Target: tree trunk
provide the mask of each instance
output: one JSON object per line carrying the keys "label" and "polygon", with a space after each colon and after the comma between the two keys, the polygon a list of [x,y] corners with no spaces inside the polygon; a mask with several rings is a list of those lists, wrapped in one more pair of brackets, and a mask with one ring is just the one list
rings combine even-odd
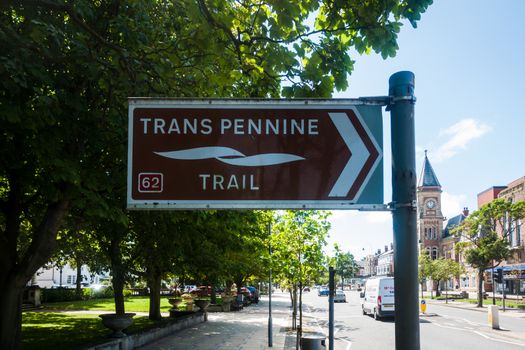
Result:
{"label": "tree trunk", "polygon": [[3,310],[0,313],[0,349],[20,349],[21,331],[21,306],[24,287],[16,284],[12,281],[8,281],[0,290],[0,310]]}
{"label": "tree trunk", "polygon": [[160,299],[161,281],[161,277],[160,273],[154,272],[148,279],[148,286],[150,289],[150,293],[149,297],[150,301],[149,310],[149,320],[161,320],[162,318],[160,310]]}
{"label": "tree trunk", "polygon": [[212,304],[216,304],[216,295],[217,297],[216,292],[215,285],[217,284],[213,283],[210,283],[211,289],[211,297],[210,295],[211,299],[210,301]]}
{"label": "tree trunk", "polygon": [[21,212],[19,198],[10,190],[8,201],[8,208],[4,225],[4,230],[0,232],[2,238],[0,245],[0,349],[7,350],[20,348],[21,320],[21,304],[24,287],[40,267],[46,263],[55,250],[56,246],[56,235],[69,204],[66,199],[55,203],[49,204],[42,220],[38,226],[33,229],[31,242],[24,255],[19,256],[18,245],[20,230],[20,216]]}
{"label": "tree trunk", "polygon": [[446,303],[448,303],[448,280],[446,280],[445,283],[445,291]]}
{"label": "tree trunk", "polygon": [[244,279],[244,277],[242,276],[237,276],[237,278],[235,280],[236,285],[237,289],[237,293],[238,295],[241,294],[241,290]]}
{"label": "tree trunk", "polygon": [[292,329],[294,329],[294,331],[297,327],[297,284],[294,284],[293,287],[293,314]]}
{"label": "tree trunk", "polygon": [[124,277],[125,271],[121,260],[120,243],[120,238],[116,239],[112,239],[110,246],[110,253],[112,276],[112,284],[114,292],[115,309],[115,313],[121,315],[125,314],[125,309],[123,292],[125,276]]}
{"label": "tree trunk", "polygon": [[302,337],[302,330],[303,320],[302,315],[303,317],[302,310],[302,282],[300,282],[299,285],[299,325],[298,336],[299,342]]}
{"label": "tree trunk", "polygon": [[478,300],[477,307],[482,307],[483,305],[483,270],[484,269],[480,268],[478,270]]}
{"label": "tree trunk", "polygon": [[227,295],[231,295],[231,288],[233,284],[233,282],[228,280],[227,282],[226,280],[226,288],[224,294]]}
{"label": "tree trunk", "polygon": [[81,264],[80,259],[75,259],[76,267],[76,294],[79,299],[83,298],[82,297],[81,286],[82,275],[81,274]]}

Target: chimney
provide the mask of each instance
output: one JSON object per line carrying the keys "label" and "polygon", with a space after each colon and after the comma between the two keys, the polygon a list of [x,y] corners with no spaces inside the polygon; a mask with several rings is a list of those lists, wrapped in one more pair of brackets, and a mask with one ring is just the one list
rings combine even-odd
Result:
{"label": "chimney", "polygon": [[381,250],[379,248],[377,251],[377,255],[380,255],[381,254]]}
{"label": "chimney", "polygon": [[466,217],[468,217],[469,213],[469,211],[468,207],[464,207],[463,210],[463,215]]}
{"label": "chimney", "polygon": [[388,245],[385,245],[384,248],[385,248],[384,252],[385,250],[385,254],[388,250]]}
{"label": "chimney", "polygon": [[390,250],[393,250],[393,243],[390,243]]}

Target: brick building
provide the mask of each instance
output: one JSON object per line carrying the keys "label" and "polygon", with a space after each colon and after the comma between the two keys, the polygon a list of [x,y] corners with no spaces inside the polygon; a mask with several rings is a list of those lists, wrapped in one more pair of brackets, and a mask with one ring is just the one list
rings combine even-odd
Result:
{"label": "brick building", "polygon": [[[511,254],[510,258],[500,264],[495,270],[503,269],[505,292],[509,294],[514,294],[525,295],[525,230],[522,225],[524,223],[520,220],[516,223],[510,223],[506,230],[509,234],[509,242],[511,250]],[[494,186],[478,194],[478,208],[497,198],[501,198],[513,202],[525,201],[525,177],[521,177],[504,186]],[[493,290],[491,275],[488,271],[486,275],[485,289],[489,292]],[[502,285],[496,285],[496,293],[502,293]],[[499,234],[503,234],[502,229]]]}

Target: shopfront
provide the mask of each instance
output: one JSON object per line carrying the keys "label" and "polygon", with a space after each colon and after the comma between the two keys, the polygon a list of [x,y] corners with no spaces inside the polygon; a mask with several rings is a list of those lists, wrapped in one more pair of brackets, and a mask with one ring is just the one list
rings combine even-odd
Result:
{"label": "shopfront", "polygon": [[502,286],[505,285],[505,294],[520,295],[525,295],[525,265],[510,265],[494,268],[495,271],[502,269],[503,273],[504,284],[496,284],[496,293],[503,294]]}

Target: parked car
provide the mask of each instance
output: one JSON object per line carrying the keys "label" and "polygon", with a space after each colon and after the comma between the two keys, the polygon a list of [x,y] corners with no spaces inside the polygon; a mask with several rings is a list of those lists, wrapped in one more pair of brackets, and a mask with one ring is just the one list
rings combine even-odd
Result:
{"label": "parked car", "polygon": [[242,287],[240,291],[243,296],[243,305],[245,306],[249,305],[252,301],[252,295],[250,291],[247,287]]}
{"label": "parked car", "polygon": [[196,288],[198,287],[195,285],[185,285],[183,291],[183,293],[189,293]]}
{"label": "parked car", "polygon": [[303,292],[310,292],[310,287],[307,286],[303,288]]}
{"label": "parked car", "polygon": [[376,320],[382,317],[389,316],[394,316],[395,310],[394,287],[394,277],[379,277],[368,279],[364,287],[364,292],[360,293],[361,299],[362,311],[364,315],[368,314],[372,314]]}
{"label": "parked car", "polygon": [[321,288],[320,288],[318,292],[318,296],[329,296],[329,289],[324,287],[323,287]]}
{"label": "parked car", "polygon": [[258,303],[259,301],[259,292],[256,288],[252,286],[248,286],[247,288],[250,292],[251,296],[251,301],[254,303]]}
{"label": "parked car", "polygon": [[341,302],[346,303],[346,295],[343,290],[336,290],[334,298],[334,303],[337,302]]}
{"label": "parked car", "polygon": [[190,294],[202,297],[210,296],[212,292],[211,286],[200,286],[195,288],[190,291]]}

